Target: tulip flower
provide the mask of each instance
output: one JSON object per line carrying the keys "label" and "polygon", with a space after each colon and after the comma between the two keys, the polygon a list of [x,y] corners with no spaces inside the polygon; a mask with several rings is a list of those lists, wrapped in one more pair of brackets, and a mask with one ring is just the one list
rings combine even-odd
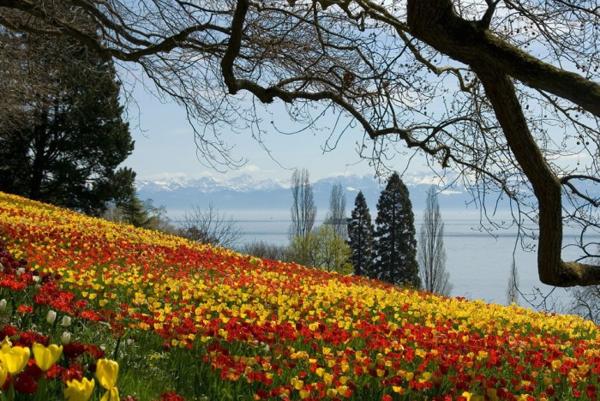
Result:
{"label": "tulip flower", "polygon": [[107,390],[111,390],[116,385],[119,368],[118,362],[112,360],[104,359],[98,359],[96,367],[96,376],[99,381],[100,385]]}
{"label": "tulip flower", "polygon": [[46,321],[50,324],[54,324],[56,320],[57,316],[57,312],[53,310],[49,310],[46,317]]}
{"label": "tulip flower", "polygon": [[17,346],[15,347],[6,347],[3,345],[0,351],[0,358],[6,367],[8,371],[11,375],[15,375],[21,372],[26,366],[30,356],[30,352],[29,348]]}
{"label": "tulip flower", "polygon": [[81,381],[77,380],[70,380],[66,382],[67,387],[64,390],[64,396],[67,401],[85,401],[89,400],[91,396],[94,389],[95,383],[94,379],[88,380],[87,378],[83,378]]}
{"label": "tulip flower", "polygon": [[63,316],[61,320],[61,326],[66,327],[70,326],[72,321],[71,317],[69,316]]}
{"label": "tulip flower", "polygon": [[119,393],[117,387],[114,387],[107,391],[106,391],[100,401],[120,401]]}
{"label": "tulip flower", "polygon": [[64,344],[69,344],[71,341],[71,333],[67,331],[66,331],[62,333],[61,338],[61,342]]}
{"label": "tulip flower", "polygon": [[51,368],[59,359],[64,347],[52,344],[46,347],[39,343],[35,343],[32,347],[33,353],[37,366],[44,372]]}
{"label": "tulip flower", "polygon": [[12,342],[11,342],[9,337],[7,335],[2,342],[0,344],[0,349],[3,350],[7,350],[11,348],[12,346]]}
{"label": "tulip flower", "polygon": [[8,375],[8,371],[6,366],[4,362],[0,359],[0,387],[2,387],[6,381]]}

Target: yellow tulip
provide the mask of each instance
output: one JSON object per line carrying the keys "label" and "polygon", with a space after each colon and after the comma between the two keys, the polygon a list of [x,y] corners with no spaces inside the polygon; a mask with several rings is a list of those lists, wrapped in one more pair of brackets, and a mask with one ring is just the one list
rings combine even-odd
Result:
{"label": "yellow tulip", "polygon": [[59,359],[63,349],[63,347],[52,344],[46,347],[38,343],[34,343],[32,347],[33,353],[37,366],[44,372],[50,369]]}
{"label": "yellow tulip", "polygon": [[0,362],[0,386],[1,388],[4,384],[7,378],[8,374],[8,372],[4,362],[1,359]]}
{"label": "yellow tulip", "polygon": [[95,383],[94,379],[88,380],[87,378],[83,378],[81,381],[75,380],[70,380],[66,382],[67,387],[64,390],[64,396],[67,401],[85,401],[89,400],[95,387]]}
{"label": "yellow tulip", "polygon": [[101,386],[108,390],[112,389],[116,385],[119,368],[118,362],[112,360],[104,359],[98,359],[96,367],[96,376]]}
{"label": "yellow tulip", "polygon": [[107,391],[106,391],[100,401],[120,401],[119,394],[117,387],[114,387]]}
{"label": "yellow tulip", "polygon": [[12,342],[11,342],[9,337],[7,335],[2,342],[0,344],[2,350],[5,350],[10,348],[11,346],[12,348]]}
{"label": "yellow tulip", "polygon": [[6,367],[8,371],[11,375],[15,375],[21,372],[26,366],[30,356],[30,352],[29,348],[17,346],[15,347],[3,347],[0,351],[0,358]]}

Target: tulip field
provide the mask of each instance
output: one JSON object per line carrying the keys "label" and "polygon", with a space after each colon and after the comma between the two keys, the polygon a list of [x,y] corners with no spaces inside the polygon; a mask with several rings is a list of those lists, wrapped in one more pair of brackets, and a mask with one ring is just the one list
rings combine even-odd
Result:
{"label": "tulip field", "polygon": [[597,400],[600,389],[600,327],[577,316],[543,314],[513,305],[509,307],[413,291],[354,276],[345,276],[287,263],[242,255],[229,250],[190,242],[182,238],[105,221],[0,192],[0,369],[1,401],[16,400],[126,401],[237,400],[479,400]]}

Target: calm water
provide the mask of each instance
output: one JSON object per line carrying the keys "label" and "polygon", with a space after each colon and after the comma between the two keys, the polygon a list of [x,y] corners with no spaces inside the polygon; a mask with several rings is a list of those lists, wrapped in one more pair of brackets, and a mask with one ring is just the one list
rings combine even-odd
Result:
{"label": "calm water", "polygon": [[[444,239],[447,257],[446,267],[450,275],[450,280],[453,286],[452,295],[498,303],[506,304],[506,293],[515,245],[515,233],[508,231],[501,231],[494,237],[487,233],[479,231],[479,215],[474,212],[442,211],[445,227]],[[240,245],[258,240],[281,245],[288,244],[288,231],[290,223],[288,210],[259,211],[253,210],[231,210],[222,212],[229,216],[241,230],[242,234]],[[514,255],[518,272],[519,286],[524,295],[535,293],[538,288],[544,295],[552,291],[552,287],[545,286],[538,279],[535,253],[523,251],[518,245]],[[568,295],[563,289],[556,289],[548,300],[552,304],[566,304]],[[183,215],[182,211],[169,211],[169,216],[176,222]],[[418,234],[422,212],[415,211],[416,218],[415,224]],[[565,258],[570,259],[577,255],[567,249],[563,253]],[[321,224],[323,216],[318,216],[316,225]],[[530,306],[525,301],[521,300],[521,305]]]}

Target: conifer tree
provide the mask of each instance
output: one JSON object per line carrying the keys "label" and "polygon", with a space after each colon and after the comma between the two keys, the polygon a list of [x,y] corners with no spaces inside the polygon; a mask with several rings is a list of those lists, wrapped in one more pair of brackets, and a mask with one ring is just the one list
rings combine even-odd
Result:
{"label": "conifer tree", "polygon": [[355,206],[352,212],[348,227],[349,244],[351,249],[351,260],[354,270],[354,274],[372,277],[374,276],[372,268],[373,266],[373,235],[374,229],[369,210],[362,192],[359,192],[355,201]]}
{"label": "conifer tree", "polygon": [[414,217],[408,190],[396,172],[389,179],[385,189],[381,194],[377,206],[378,213],[376,221],[376,227],[374,239],[374,249],[375,253],[374,268],[375,278],[395,284],[407,285],[416,288],[420,287],[420,281],[418,267],[416,260],[416,247]]}
{"label": "conifer tree", "polygon": [[[123,108],[119,101],[120,85],[112,62],[69,39],[31,35],[20,38],[15,64],[19,67],[19,79],[40,83],[15,98],[15,107],[19,108],[22,122],[16,125],[0,123],[0,190],[100,216],[112,202],[120,202],[128,199],[135,191],[133,170],[118,167],[132,152],[134,145],[127,122],[122,118]],[[0,71],[0,81],[10,79],[4,71]],[[36,53],[35,59],[29,56]],[[4,34],[0,39],[5,40]]]}

